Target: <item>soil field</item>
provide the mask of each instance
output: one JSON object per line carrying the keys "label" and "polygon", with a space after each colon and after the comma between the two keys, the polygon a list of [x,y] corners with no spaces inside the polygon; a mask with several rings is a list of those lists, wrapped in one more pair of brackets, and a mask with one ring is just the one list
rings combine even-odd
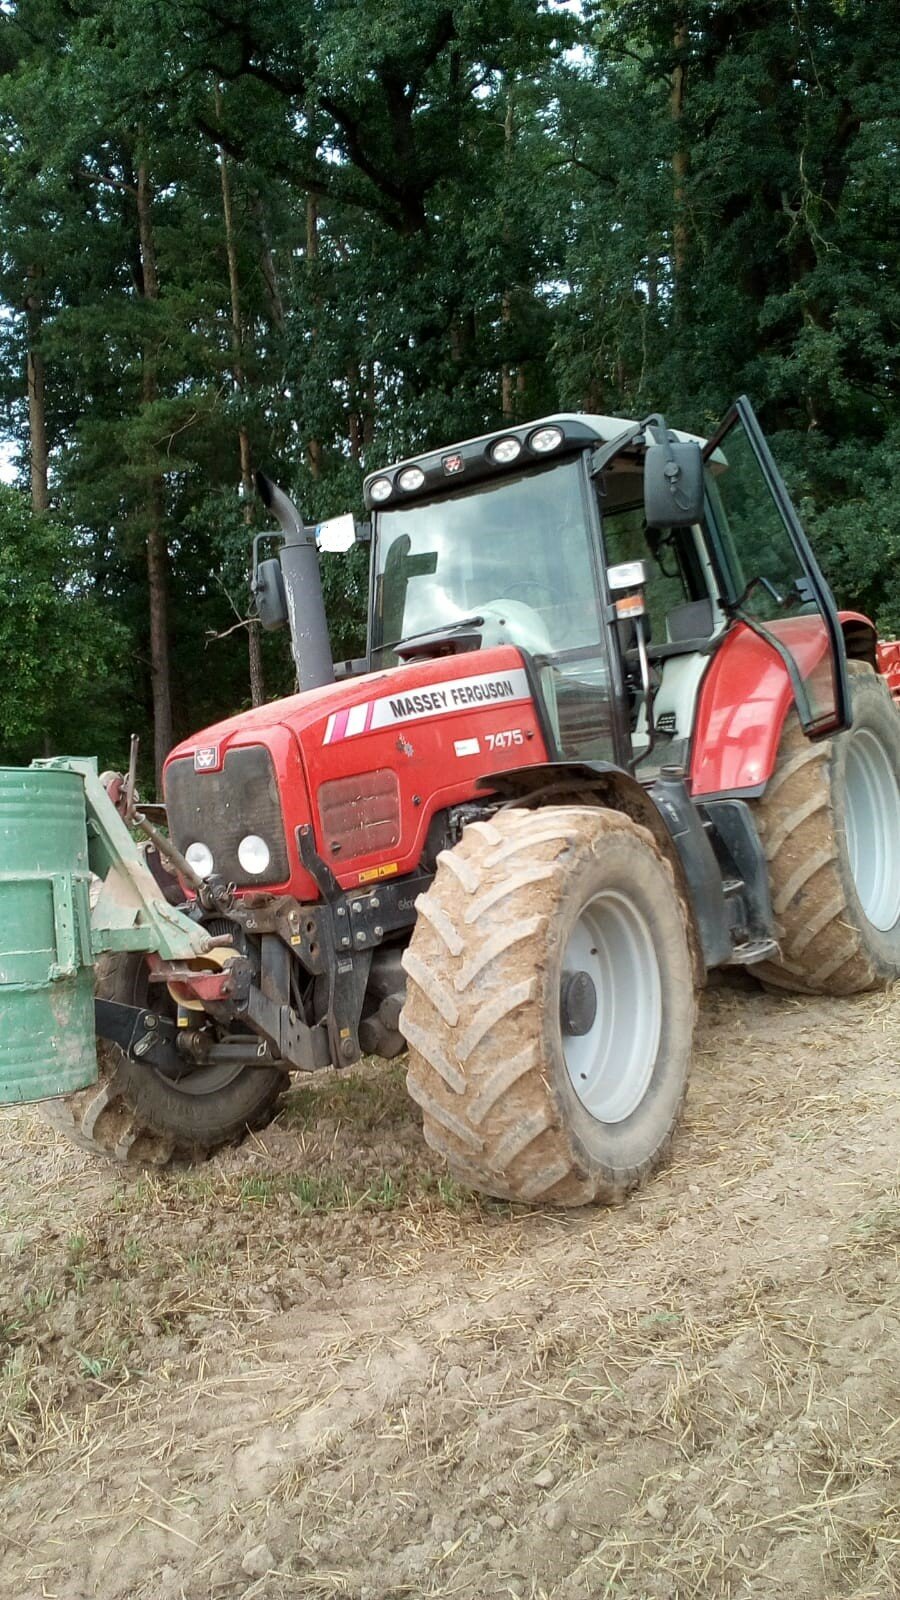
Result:
{"label": "soil field", "polygon": [[0,1504],[0,1594],[13,1600],[179,1600],[447,1597],[811,1600],[840,1596],[882,1600],[900,1594],[900,995],[828,1003],[762,995],[748,981],[711,988],[704,1001],[687,1114],[672,1164],[621,1210],[563,1213],[481,1202],[447,1180],[424,1147],[399,1065],[378,1064],[295,1088],[273,1129],[191,1172],[129,1178],[70,1149],[29,1110],[0,1116]]}

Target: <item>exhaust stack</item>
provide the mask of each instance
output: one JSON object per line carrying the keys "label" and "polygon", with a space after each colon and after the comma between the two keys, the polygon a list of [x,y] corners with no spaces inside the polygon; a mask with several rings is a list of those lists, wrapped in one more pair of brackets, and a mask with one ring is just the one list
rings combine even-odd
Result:
{"label": "exhaust stack", "polygon": [[334,682],[334,669],[322,589],[318,554],[314,529],[304,527],[300,513],[289,496],[260,471],[256,473],[257,488],[264,505],[278,520],[284,536],[280,557],[293,653],[299,689],[304,691]]}

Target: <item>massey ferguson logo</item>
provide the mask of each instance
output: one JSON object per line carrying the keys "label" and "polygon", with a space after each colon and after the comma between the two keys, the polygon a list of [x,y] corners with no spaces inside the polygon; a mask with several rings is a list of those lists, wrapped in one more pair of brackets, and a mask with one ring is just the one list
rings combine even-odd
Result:
{"label": "massey ferguson logo", "polygon": [[219,766],[219,749],[217,745],[197,748],[194,753],[194,768],[195,772],[216,770]]}
{"label": "massey ferguson logo", "polygon": [[531,699],[527,676],[523,668],[515,668],[504,672],[496,672],[443,681],[417,691],[386,696],[331,714],[326,725],[323,743],[327,745],[361,734],[417,719],[482,708]]}

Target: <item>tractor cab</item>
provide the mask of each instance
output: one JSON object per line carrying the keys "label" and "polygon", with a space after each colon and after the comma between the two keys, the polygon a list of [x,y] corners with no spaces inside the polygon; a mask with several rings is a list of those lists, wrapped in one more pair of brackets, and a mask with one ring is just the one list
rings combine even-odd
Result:
{"label": "tractor cab", "polygon": [[373,577],[369,636],[372,667],[510,642],[526,654],[539,694],[545,738],[556,758],[611,762],[649,778],[663,765],[686,766],[701,686],[720,643],[739,623],[770,644],[787,667],[804,730],[816,737],[847,725],[847,689],[840,627],[831,597],[747,400],[739,400],[709,443],[669,430],[660,416],[639,424],[602,416],[559,415],[407,461],[367,478],[364,494],[373,519]]}

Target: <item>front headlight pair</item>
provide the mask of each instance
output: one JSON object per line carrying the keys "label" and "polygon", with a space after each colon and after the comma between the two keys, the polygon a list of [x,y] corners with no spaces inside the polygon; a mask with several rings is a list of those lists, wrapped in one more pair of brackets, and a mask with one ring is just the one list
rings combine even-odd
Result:
{"label": "front headlight pair", "polygon": [[[269,847],[260,836],[251,834],[244,837],[240,842],[237,850],[238,860],[243,870],[249,875],[260,876],[267,870],[271,859]],[[214,870],[214,856],[209,846],[199,840],[189,846],[185,852],[185,859],[201,879],[210,876]]]}

